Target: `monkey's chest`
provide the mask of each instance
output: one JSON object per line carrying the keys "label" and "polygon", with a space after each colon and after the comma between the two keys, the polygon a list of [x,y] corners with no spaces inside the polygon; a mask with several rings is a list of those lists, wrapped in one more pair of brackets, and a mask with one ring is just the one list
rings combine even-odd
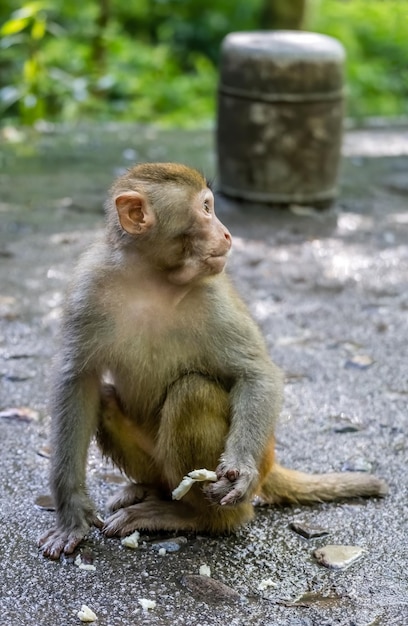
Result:
{"label": "monkey's chest", "polygon": [[170,384],[184,372],[203,368],[203,355],[200,349],[200,332],[191,319],[190,329],[181,316],[177,321],[171,317],[167,320],[163,311],[163,316],[158,319],[152,313],[150,318],[128,317],[126,324],[117,329],[112,347],[110,363],[107,365],[119,393],[125,404],[135,412],[152,413],[162,400]]}

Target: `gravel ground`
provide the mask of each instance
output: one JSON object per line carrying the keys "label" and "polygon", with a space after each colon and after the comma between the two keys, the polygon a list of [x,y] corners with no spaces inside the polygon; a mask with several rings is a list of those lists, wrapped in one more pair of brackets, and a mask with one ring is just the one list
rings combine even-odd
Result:
{"label": "gravel ground", "polygon": [[[88,246],[101,226],[103,194],[115,175],[133,160],[182,160],[214,173],[211,132],[184,134],[111,125],[105,128],[61,129],[45,128],[38,135],[7,129],[0,153],[0,412],[0,448],[2,592],[0,602],[0,625],[45,623],[68,626],[80,623],[77,613],[85,603],[97,614],[100,626],[154,625],[387,626],[408,626],[407,462],[408,330],[408,129],[400,128],[357,130],[346,133],[339,199],[331,209],[320,213],[309,207],[282,209],[235,203],[218,197],[219,215],[233,233],[234,249],[229,272],[265,334],[272,357],[286,373],[286,399],[278,430],[278,457],[285,465],[313,472],[349,469],[374,472],[389,481],[390,493],[386,499],[258,511],[255,521],[234,536],[215,538],[187,536],[176,542],[172,536],[142,536],[139,549],[131,550],[93,530],[81,550],[83,560],[96,568],[84,571],[68,560],[56,563],[45,560],[37,551],[37,538],[52,522],[53,513],[38,507],[39,497],[47,495],[48,378],[54,353],[64,288],[78,255]],[[106,502],[123,478],[92,449],[89,460],[89,488],[103,516]],[[312,553],[330,543],[363,547],[363,557],[346,569],[335,571],[319,565]],[[329,535],[306,539],[290,528],[292,522],[325,528]],[[211,580],[196,576],[204,563],[211,568]],[[143,609],[140,598],[157,601],[154,609]]]}

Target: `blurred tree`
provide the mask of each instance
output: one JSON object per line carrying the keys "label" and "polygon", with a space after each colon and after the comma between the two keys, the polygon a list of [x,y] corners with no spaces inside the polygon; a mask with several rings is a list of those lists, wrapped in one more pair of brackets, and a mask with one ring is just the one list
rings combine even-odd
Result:
{"label": "blurred tree", "polygon": [[110,4],[109,0],[98,0],[98,11],[95,22],[95,33],[91,43],[92,49],[91,57],[93,62],[99,73],[102,73],[104,68],[106,67],[106,55],[107,51],[106,47],[105,36],[106,31],[110,18]]}
{"label": "blurred tree", "polygon": [[32,124],[38,119],[70,121],[85,117],[97,120],[112,119],[187,125],[194,125],[214,118],[218,60],[221,40],[229,31],[304,27],[306,19],[308,28],[337,37],[346,46],[348,81],[350,88],[349,111],[352,116],[408,114],[408,40],[407,0],[261,0],[140,0],[133,2],[126,0],[1,0],[0,5],[0,111],[6,119]]}

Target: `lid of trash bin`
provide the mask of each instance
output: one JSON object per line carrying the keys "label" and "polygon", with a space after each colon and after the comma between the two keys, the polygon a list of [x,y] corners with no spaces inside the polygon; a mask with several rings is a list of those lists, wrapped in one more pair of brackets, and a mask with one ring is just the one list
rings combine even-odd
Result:
{"label": "lid of trash bin", "polygon": [[231,33],[225,37],[222,47],[220,74],[220,90],[226,92],[230,89],[234,92],[270,94],[287,96],[316,93],[341,92],[343,84],[343,69],[345,54],[342,44],[334,38],[322,34],[300,31],[254,31]]}

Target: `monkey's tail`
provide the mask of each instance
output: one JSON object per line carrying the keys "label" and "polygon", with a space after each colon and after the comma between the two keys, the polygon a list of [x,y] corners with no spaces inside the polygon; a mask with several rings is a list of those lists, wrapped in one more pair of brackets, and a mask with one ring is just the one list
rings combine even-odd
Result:
{"label": "monkey's tail", "polygon": [[356,497],[384,497],[388,492],[388,485],[382,480],[369,474],[354,472],[318,474],[309,474],[283,467],[276,463],[265,480],[258,495],[259,504],[291,504],[300,503],[309,504],[326,501],[332,501]]}

